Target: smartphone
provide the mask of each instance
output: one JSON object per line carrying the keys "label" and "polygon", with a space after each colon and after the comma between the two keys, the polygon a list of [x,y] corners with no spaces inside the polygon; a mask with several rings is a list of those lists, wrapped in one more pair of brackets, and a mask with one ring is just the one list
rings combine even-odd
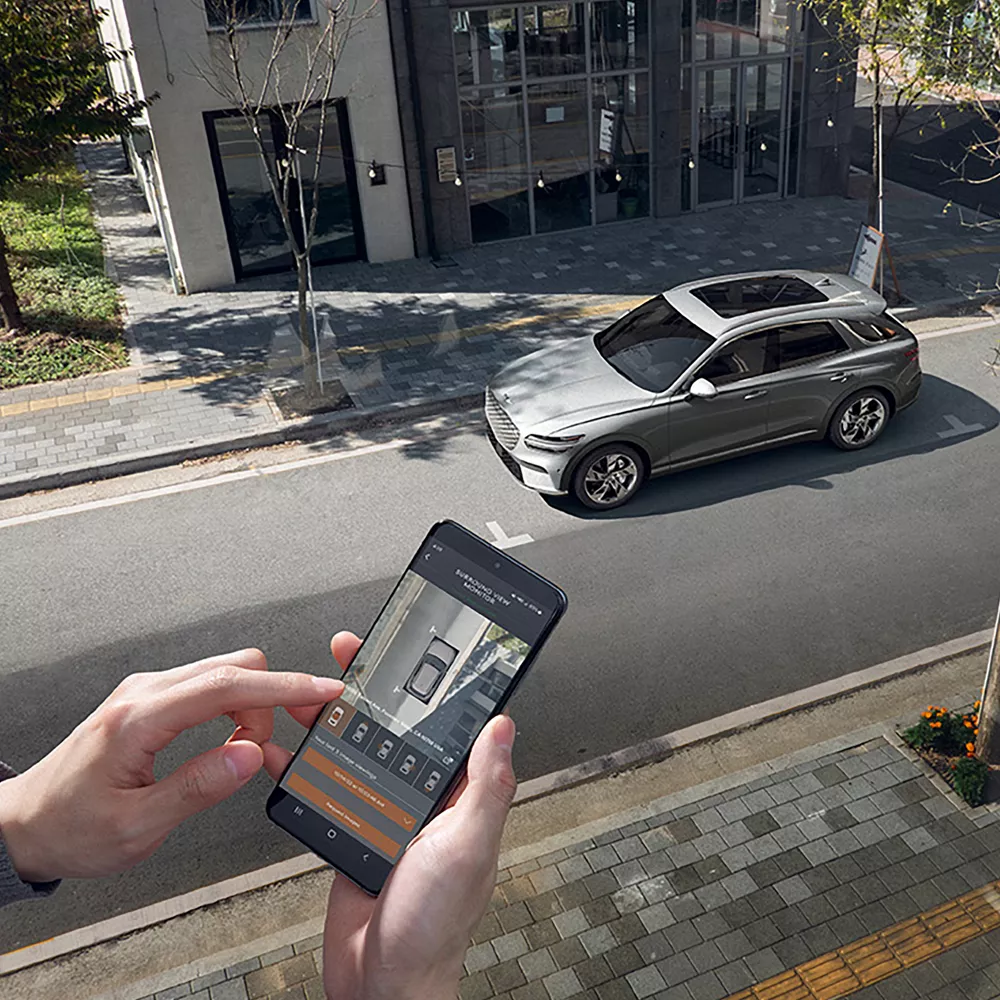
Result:
{"label": "smartphone", "polygon": [[326,705],[267,801],[267,816],[371,895],[377,895],[408,844],[444,805],[463,773],[473,742],[488,720],[500,713],[566,609],[567,597],[558,587],[455,522],[443,521],[431,529],[391,594],[343,678],[347,687],[341,698]]}

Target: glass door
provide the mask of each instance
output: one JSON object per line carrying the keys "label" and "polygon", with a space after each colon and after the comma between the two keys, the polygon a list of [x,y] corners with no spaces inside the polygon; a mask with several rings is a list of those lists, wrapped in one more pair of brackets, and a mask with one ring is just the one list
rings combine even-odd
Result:
{"label": "glass door", "polygon": [[731,203],[738,199],[737,174],[739,120],[738,113],[741,70],[739,66],[701,68],[697,70],[696,102],[697,152],[697,202],[699,206],[718,205]]}
{"label": "glass door", "polygon": [[697,190],[697,206],[714,206],[779,196],[782,190],[787,144],[785,135],[787,63],[784,59],[768,62],[696,68]]}
{"label": "glass door", "polygon": [[785,62],[783,61],[744,65],[743,70],[741,105],[742,152],[740,168],[741,201],[778,196],[780,192],[785,143],[783,126]]}

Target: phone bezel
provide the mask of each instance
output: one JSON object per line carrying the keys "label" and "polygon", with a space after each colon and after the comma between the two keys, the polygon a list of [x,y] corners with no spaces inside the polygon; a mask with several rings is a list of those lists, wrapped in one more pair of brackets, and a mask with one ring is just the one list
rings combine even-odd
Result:
{"label": "phone bezel", "polygon": [[[515,676],[490,715],[490,719],[501,713],[511,697],[523,680],[567,607],[567,597],[561,589],[519,561],[456,522],[446,518],[432,526],[407,565],[406,570],[412,570],[420,554],[429,541],[435,538],[463,554],[476,553],[470,556],[470,561],[495,573],[499,571],[490,563],[503,562],[500,573],[522,575],[531,584],[527,589],[520,583],[511,584],[517,588],[544,592],[544,601],[553,605],[553,611]],[[269,819],[317,854],[338,872],[372,896],[378,896],[399,860],[390,862],[375,854],[377,863],[371,866],[351,864],[301,829],[275,815],[275,808],[289,798],[298,801],[297,797],[281,788],[280,783],[289,769],[295,764],[319,724],[319,716],[305,736],[267,800],[266,812]],[[459,763],[452,779],[443,786],[426,818],[416,829],[414,837],[439,814],[464,775],[471,750],[471,746]],[[390,591],[372,625],[382,616],[399,582]],[[342,830],[337,836],[347,837],[348,842],[364,846],[363,842]],[[381,874],[374,879],[368,877],[377,872]],[[314,807],[306,805],[314,814]]]}

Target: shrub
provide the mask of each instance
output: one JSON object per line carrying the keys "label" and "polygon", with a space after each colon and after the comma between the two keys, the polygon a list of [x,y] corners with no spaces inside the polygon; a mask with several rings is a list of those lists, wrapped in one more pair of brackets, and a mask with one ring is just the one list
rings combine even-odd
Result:
{"label": "shrub", "polygon": [[989,767],[982,761],[970,756],[958,760],[953,766],[953,781],[956,792],[971,806],[980,806],[985,800],[985,789]]}
{"label": "shrub", "polygon": [[916,725],[904,731],[903,738],[916,749],[931,749],[947,756],[956,756],[967,752],[967,743],[978,731],[976,727],[979,718],[972,713],[966,714],[954,713],[943,707],[929,705]]}

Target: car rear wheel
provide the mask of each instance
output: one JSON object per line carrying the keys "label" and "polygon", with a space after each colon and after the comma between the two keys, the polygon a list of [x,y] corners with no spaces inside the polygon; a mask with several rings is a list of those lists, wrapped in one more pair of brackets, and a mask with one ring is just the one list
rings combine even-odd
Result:
{"label": "car rear wheel", "polygon": [[638,490],[645,478],[645,468],[641,457],[635,449],[625,444],[611,444],[596,449],[584,458],[574,473],[572,484],[573,493],[580,502],[591,509],[606,510],[620,506],[630,500]]}
{"label": "car rear wheel", "polygon": [[858,450],[872,444],[882,433],[889,419],[890,411],[889,403],[886,397],[881,391],[874,389],[867,389],[858,392],[849,397],[838,406],[831,421],[828,433],[828,437],[832,444],[843,450]]}

